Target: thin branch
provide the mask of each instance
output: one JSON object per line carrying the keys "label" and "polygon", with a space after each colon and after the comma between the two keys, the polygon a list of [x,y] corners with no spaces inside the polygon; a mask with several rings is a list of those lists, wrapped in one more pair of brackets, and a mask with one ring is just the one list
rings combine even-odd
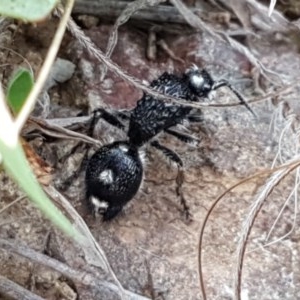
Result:
{"label": "thin branch", "polygon": [[68,20],[70,16],[75,0],[68,0],[66,5],[65,12],[63,16],[60,21],[58,28],[53,39],[42,67],[37,78],[37,80],[26,101],[15,121],[15,125],[17,131],[19,134],[23,126],[28,118],[41,91],[45,83],[60,46],[62,39],[64,35]]}
{"label": "thin branch", "polygon": [[[111,283],[100,278],[96,277],[89,273],[84,271],[80,271],[76,270],[61,262],[55,259],[49,257],[23,245],[19,242],[9,239],[5,240],[0,238],[0,248],[4,249],[5,251],[19,255],[29,259],[34,262],[45,266],[51,268],[51,269],[60,273],[71,280],[79,284],[87,286],[92,288],[101,293],[105,288],[116,294],[120,296],[120,292],[118,287]],[[150,300],[150,299],[136,294],[125,289],[126,296],[133,300]]]}

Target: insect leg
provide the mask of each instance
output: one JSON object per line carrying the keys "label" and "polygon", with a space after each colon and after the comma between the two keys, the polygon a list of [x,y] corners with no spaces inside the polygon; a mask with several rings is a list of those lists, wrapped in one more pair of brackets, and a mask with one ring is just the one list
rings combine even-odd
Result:
{"label": "insect leg", "polygon": [[78,178],[82,171],[86,168],[88,160],[88,145],[81,142],[79,142],[75,147],[74,146],[69,154],[68,152],[68,156],[72,155],[73,154],[80,148],[82,148],[80,152],[84,151],[84,155],[82,159],[78,168],[67,178],[61,183],[60,188],[62,191],[66,191],[72,184],[75,179]]}
{"label": "insect leg", "polygon": [[165,132],[175,137],[179,140],[185,143],[192,144],[196,144],[201,141],[200,140],[196,138],[191,135],[187,134],[177,131],[170,129],[166,129]]}
{"label": "insect leg", "polygon": [[152,146],[159,150],[168,158],[177,164],[178,168],[178,173],[176,178],[177,188],[176,186],[176,191],[177,195],[180,197],[180,202],[183,208],[183,209],[186,219],[190,219],[191,215],[189,211],[189,206],[188,208],[187,202],[183,194],[182,187],[182,186],[184,182],[184,169],[182,159],[178,156],[179,155],[170,149],[162,145],[157,141],[154,141],[150,143],[151,145]]}
{"label": "insect leg", "polygon": [[[125,127],[123,123],[115,116],[113,114],[102,108],[99,108],[93,111],[93,117],[90,126],[90,130],[92,131],[95,125],[99,120],[101,118],[111,125],[118,128],[122,130],[125,130]],[[99,116],[98,114],[99,112]]]}

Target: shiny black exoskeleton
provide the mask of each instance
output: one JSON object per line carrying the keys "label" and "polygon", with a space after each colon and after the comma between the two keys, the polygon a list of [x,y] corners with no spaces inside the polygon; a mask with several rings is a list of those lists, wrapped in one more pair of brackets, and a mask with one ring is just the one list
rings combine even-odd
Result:
{"label": "shiny black exoskeleton", "polygon": [[[128,140],[113,143],[102,147],[92,156],[88,163],[85,180],[86,184],[86,194],[88,202],[93,211],[103,213],[103,219],[108,220],[113,218],[122,210],[123,206],[135,196],[141,184],[143,175],[143,165],[139,153],[139,149],[146,143],[150,142],[150,145],[161,151],[166,156],[177,164],[179,171],[177,180],[178,186],[177,192],[181,197],[181,202],[188,217],[189,213],[187,204],[181,192],[181,187],[183,180],[183,163],[179,156],[172,150],[160,144],[154,137],[162,131],[172,135],[185,142],[191,142],[195,139],[190,136],[171,129],[170,128],[181,123],[185,120],[194,121],[199,121],[200,119],[192,113],[192,108],[172,103],[167,103],[145,93],[142,98],[137,102],[137,106],[129,112],[129,128],[127,132]],[[175,97],[195,102],[209,96],[210,92],[224,86],[229,87],[243,104],[253,113],[251,109],[237,91],[233,89],[229,83],[223,80],[216,83],[205,70],[200,70],[195,66],[184,74],[178,76],[173,74],[165,73],[151,83],[152,88],[162,93]],[[126,128],[118,118],[101,108],[101,117],[111,124],[124,130]]]}
{"label": "shiny black exoskeleton", "polygon": [[89,204],[92,210],[97,210],[103,214],[103,220],[109,220],[119,213],[127,202],[133,198],[140,186],[143,174],[143,168],[141,160],[138,154],[138,150],[131,146],[125,142],[116,142],[102,147],[91,157],[86,173],[86,178],[87,188],[86,195],[89,200]]}

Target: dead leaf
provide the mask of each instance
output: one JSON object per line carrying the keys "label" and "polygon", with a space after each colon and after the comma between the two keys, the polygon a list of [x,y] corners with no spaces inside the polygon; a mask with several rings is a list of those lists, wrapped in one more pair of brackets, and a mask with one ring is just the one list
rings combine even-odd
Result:
{"label": "dead leaf", "polygon": [[27,142],[23,139],[21,139],[21,143],[29,163],[40,184],[48,186],[51,182],[52,181],[52,177],[53,169],[37,154],[28,142]]}

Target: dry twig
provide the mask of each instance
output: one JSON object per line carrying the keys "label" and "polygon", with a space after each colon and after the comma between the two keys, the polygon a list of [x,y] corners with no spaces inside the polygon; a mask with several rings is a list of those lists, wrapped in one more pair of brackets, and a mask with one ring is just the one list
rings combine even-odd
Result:
{"label": "dry twig", "polygon": [[[78,271],[59,261],[49,257],[25,246],[18,242],[12,240],[6,239],[0,239],[0,248],[10,253],[13,253],[24,257],[29,259],[34,262],[48,267],[55,271],[60,273],[71,280],[79,284],[81,284],[91,288],[96,291],[101,293],[105,289],[110,291],[120,296],[120,292],[119,287],[109,282],[96,277],[89,273],[84,271]],[[125,290],[125,293],[128,298],[134,300],[149,300],[148,298],[141,296],[127,290]]]}
{"label": "dry twig", "polygon": [[[2,296],[9,297],[9,299],[13,299],[18,300],[20,299],[25,300],[45,300],[45,299],[35,294],[19,285],[12,281],[0,275],[0,297],[2,294]],[[5,298],[0,298],[3,299]]]}

